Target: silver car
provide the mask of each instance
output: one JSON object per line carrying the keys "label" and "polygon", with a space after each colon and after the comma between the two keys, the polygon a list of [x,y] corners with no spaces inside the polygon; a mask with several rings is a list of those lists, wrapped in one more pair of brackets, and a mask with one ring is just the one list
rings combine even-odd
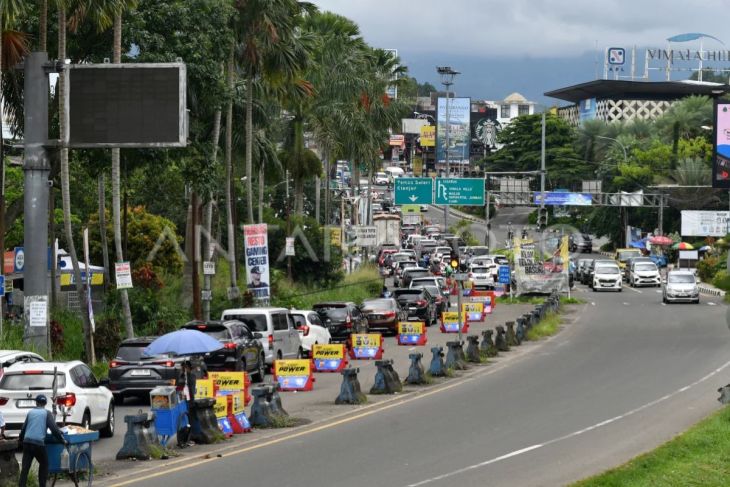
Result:
{"label": "silver car", "polygon": [[689,302],[697,304],[700,300],[699,295],[699,290],[694,273],[688,270],[675,270],[668,272],[666,282],[663,288],[663,303],[680,302]]}

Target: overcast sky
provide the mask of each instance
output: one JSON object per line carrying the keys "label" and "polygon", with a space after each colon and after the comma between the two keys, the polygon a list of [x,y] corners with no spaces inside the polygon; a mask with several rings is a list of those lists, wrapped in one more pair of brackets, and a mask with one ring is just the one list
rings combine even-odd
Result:
{"label": "overcast sky", "polygon": [[[602,0],[313,0],[319,7],[348,17],[358,24],[365,39],[371,46],[397,49],[403,61],[419,79],[438,80],[428,73],[437,65],[451,65],[463,73],[459,81],[470,96],[478,96],[478,77],[485,76],[484,63],[491,62],[503,67],[515,61],[533,61],[538,74],[549,68],[550,61],[581,57],[580,72],[566,73],[566,82],[582,78],[587,82],[595,77],[596,44],[599,48],[601,66],[604,47],[615,45],[629,49],[633,45],[648,47],[666,47],[668,37],[685,32],[703,32],[717,37],[730,47],[730,35],[725,38],[730,0]],[[708,39],[703,46],[707,49],[723,49],[719,43]],[[535,85],[534,93],[560,87]],[[508,93],[483,93],[483,97],[504,96]],[[697,48],[699,43],[686,43],[683,48]],[[500,76],[510,76],[510,70],[505,68]]]}

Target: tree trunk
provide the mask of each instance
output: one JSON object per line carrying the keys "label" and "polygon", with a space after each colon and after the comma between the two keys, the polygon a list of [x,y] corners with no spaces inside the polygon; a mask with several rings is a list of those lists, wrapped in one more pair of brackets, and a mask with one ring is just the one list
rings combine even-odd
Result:
{"label": "tree trunk", "polygon": [[325,182],[325,192],[324,213],[324,217],[323,221],[325,226],[329,225],[331,222],[331,188],[330,190],[331,183],[329,153],[325,149],[324,154]]}
{"label": "tree trunk", "polygon": [[233,187],[232,138],[233,126],[233,102],[232,98],[233,94],[234,78],[234,50],[231,46],[229,57],[227,71],[227,83],[231,98],[228,102],[226,114],[225,154],[226,176],[226,189],[225,193],[226,199],[227,231],[227,256],[229,264],[231,281],[230,288],[237,288],[237,269],[236,258],[235,229]]}
{"label": "tree trunk", "polygon": [[[71,258],[75,281],[76,291],[81,302],[85,303],[84,296],[84,288],[81,278],[81,272],[74,242],[71,221],[69,174],[68,149],[63,148],[60,153],[62,201],[65,234],[68,248],[68,252]],[[95,360],[90,321],[87,309],[82,305],[81,314],[85,339],[85,346],[87,359],[94,364]],[[66,56],[66,13],[64,8],[58,8],[58,56],[62,61]],[[64,115],[65,97],[64,93],[65,83],[65,77],[62,71],[59,77],[58,91],[60,131],[61,140],[65,138],[67,128],[64,122]]]}
{"label": "tree trunk", "polygon": [[48,7],[48,0],[41,0],[40,10],[39,17],[39,45],[38,50],[42,52],[47,51],[47,29]]}
{"label": "tree trunk", "polygon": [[253,112],[253,79],[249,76],[246,81],[246,103],[245,142],[246,188],[247,212],[248,216],[247,223],[254,223],[253,206],[252,163],[253,126],[252,114]]}
{"label": "tree trunk", "polygon": [[259,185],[258,198],[259,199],[258,206],[258,223],[263,223],[263,210],[264,202],[265,180],[265,169],[263,163],[259,167],[259,172],[258,181]]}
{"label": "tree trunk", "polygon": [[[121,209],[120,196],[120,149],[112,149],[112,167],[113,217],[114,237],[117,262],[124,262],[124,255],[122,245],[122,238],[120,216]],[[121,43],[122,17],[121,12],[114,15],[113,38],[113,63],[117,64],[121,63]],[[134,331],[131,314],[127,289],[120,289],[120,293],[126,338],[134,338]],[[125,190],[125,235],[126,233],[126,217],[127,203]]]}
{"label": "tree trunk", "polygon": [[190,189],[186,189],[186,197],[188,201],[184,240],[185,244],[185,255],[186,257],[183,268],[183,280],[182,287],[181,306],[188,311],[193,304],[193,256],[195,250],[193,245],[194,237],[194,232],[193,225],[194,219],[193,215],[195,211],[193,196],[193,191]]}
{"label": "tree trunk", "polygon": [[315,178],[315,219],[318,225],[320,224],[320,214],[321,192],[321,179],[318,175]]}
{"label": "tree trunk", "polygon": [[[353,196],[358,198],[360,195],[360,175],[359,160],[355,159],[352,163],[353,188],[355,188]],[[353,202],[352,209],[352,214],[351,225],[359,225],[359,213],[358,209],[359,205]],[[353,201],[357,201],[354,198]]]}
{"label": "tree trunk", "polygon": [[192,265],[191,263],[192,277],[193,309],[194,320],[202,320],[201,297],[199,278],[199,256],[200,252],[199,239],[199,219],[200,207],[197,192],[193,189],[192,198]]}
{"label": "tree trunk", "polygon": [[98,208],[99,216],[100,238],[102,252],[104,271],[104,289],[105,293],[109,287],[110,271],[110,265],[106,230],[105,185],[105,176],[102,170],[98,177]]}
{"label": "tree trunk", "polygon": [[[203,224],[205,231],[205,240],[203,260],[211,260],[211,244],[213,199],[210,194],[204,207]],[[214,115],[214,122],[212,138],[212,151],[211,158],[214,165],[217,161],[217,156],[220,134],[221,119],[222,115],[221,109],[217,109]],[[206,300],[202,302],[203,308],[203,320],[210,320],[210,300]],[[209,292],[211,288],[211,276],[204,274],[204,289]]]}
{"label": "tree trunk", "polygon": [[300,216],[304,216],[303,199],[303,188],[304,184],[301,177],[295,180],[295,189],[294,187],[295,195],[295,210],[296,214]]}

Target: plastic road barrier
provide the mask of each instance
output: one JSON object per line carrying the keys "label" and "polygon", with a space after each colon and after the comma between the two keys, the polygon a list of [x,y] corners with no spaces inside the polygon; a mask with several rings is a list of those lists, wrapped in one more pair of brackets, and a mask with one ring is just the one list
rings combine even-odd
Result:
{"label": "plastic road barrier", "polygon": [[[458,323],[459,317],[457,312],[443,312],[441,316],[441,324],[440,328],[442,333],[459,333],[459,327]],[[462,326],[461,333],[467,333],[469,328],[468,315],[462,313]]]}
{"label": "plastic road barrier", "polygon": [[344,344],[314,344],[312,348],[312,355],[315,372],[340,372],[347,366],[348,362],[346,352],[346,348]]}
{"label": "plastic road barrier", "polygon": [[371,334],[351,334],[351,347],[349,351],[350,359],[371,360],[377,360],[381,359],[383,354],[382,339],[382,335],[377,333]]}
{"label": "plastic road barrier", "polygon": [[314,368],[312,359],[296,359],[292,360],[274,360],[274,381],[279,384],[281,391],[311,391],[315,380],[313,373]]}
{"label": "plastic road barrier", "polygon": [[425,325],[423,322],[398,322],[398,328],[397,341],[398,345],[407,346],[424,346],[427,342],[427,337]]}

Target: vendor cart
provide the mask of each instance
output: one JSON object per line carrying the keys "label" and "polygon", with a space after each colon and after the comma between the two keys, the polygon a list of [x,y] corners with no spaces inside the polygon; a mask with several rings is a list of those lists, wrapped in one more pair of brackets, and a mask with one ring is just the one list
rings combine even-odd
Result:
{"label": "vendor cart", "polygon": [[48,471],[52,487],[55,483],[60,474],[66,474],[76,487],[83,485],[91,486],[93,479],[92,446],[92,442],[98,440],[99,436],[98,430],[74,434],[64,434],[64,438],[68,441],[68,458],[66,462],[64,452],[67,448],[52,435],[46,435],[46,448],[48,459]]}

